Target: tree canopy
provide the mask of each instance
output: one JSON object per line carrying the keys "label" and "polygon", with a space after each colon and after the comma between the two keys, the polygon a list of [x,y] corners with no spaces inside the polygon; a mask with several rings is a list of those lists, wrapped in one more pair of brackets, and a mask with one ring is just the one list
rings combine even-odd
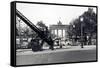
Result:
{"label": "tree canopy", "polygon": [[[88,35],[92,35],[97,34],[97,15],[93,10],[92,8],[87,8],[89,9],[85,12],[72,22],[70,23],[68,32],[69,36],[74,36],[72,35],[79,36],[81,35],[81,28],[83,32],[82,32],[84,36],[84,34]],[[83,18],[83,20],[80,19]]]}

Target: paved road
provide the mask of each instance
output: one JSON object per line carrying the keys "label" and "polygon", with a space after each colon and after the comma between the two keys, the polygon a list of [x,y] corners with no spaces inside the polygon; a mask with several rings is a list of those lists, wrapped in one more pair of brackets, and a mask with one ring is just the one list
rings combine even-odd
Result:
{"label": "paved road", "polygon": [[78,47],[74,46],[75,47],[69,47],[65,49],[56,49],[52,51],[51,50],[47,50],[39,52],[33,52],[29,49],[24,49],[24,51],[20,50],[17,51],[17,58],[16,56],[17,60],[17,65],[21,65],[34,64],[39,64],[54,63],[69,62],[85,61],[97,60],[96,59],[96,47],[94,46],[86,46],[83,48]]}

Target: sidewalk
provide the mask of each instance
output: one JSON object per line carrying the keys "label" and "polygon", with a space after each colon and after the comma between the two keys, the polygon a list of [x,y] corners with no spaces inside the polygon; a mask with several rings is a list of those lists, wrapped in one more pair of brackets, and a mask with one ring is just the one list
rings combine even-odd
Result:
{"label": "sidewalk", "polygon": [[49,47],[44,47],[43,49],[45,50],[41,51],[33,52],[32,49],[18,49],[17,51],[17,55],[24,55],[37,54],[50,53],[60,52],[69,51],[75,51],[88,50],[96,50],[96,46],[94,45],[88,45],[90,46],[85,45],[84,48],[81,48],[81,46],[69,46],[61,48],[55,47],[55,49],[54,50],[50,50]]}

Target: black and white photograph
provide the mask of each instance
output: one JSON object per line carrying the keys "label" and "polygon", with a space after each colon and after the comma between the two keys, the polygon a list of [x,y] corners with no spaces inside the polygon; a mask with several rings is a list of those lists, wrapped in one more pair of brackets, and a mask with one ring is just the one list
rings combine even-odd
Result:
{"label": "black and white photograph", "polygon": [[16,35],[16,65],[28,65],[47,64],[51,64],[64,63],[83,62],[93,61],[97,61],[97,21],[97,7],[95,6],[88,6],[70,5],[56,4],[30,3],[16,3],[16,11],[15,9],[16,15],[16,27],[15,31]]}

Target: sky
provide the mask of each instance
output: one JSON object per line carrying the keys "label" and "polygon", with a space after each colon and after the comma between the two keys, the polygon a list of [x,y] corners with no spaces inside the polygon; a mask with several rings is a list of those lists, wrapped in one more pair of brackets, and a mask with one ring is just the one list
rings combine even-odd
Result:
{"label": "sky", "polygon": [[[67,25],[73,20],[77,18],[81,15],[86,11],[88,10],[88,7],[84,7],[72,6],[66,6],[52,5],[37,4],[20,3],[17,3],[17,10],[18,10],[26,17],[33,23],[36,25],[37,22],[39,21],[43,21],[43,23],[47,25],[47,26],[55,24],[58,24],[56,23],[60,21],[59,20],[63,23],[61,24],[66,24]],[[96,12],[96,8],[93,8],[94,12]]]}

